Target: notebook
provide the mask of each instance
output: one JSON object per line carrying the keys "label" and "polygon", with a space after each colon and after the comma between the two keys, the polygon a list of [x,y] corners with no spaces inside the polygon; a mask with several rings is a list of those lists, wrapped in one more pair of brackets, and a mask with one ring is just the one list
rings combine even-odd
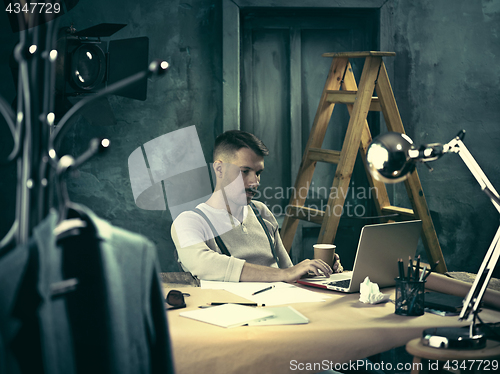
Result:
{"label": "notebook", "polygon": [[414,258],[416,252],[422,224],[420,220],[368,225],[362,228],[352,272],[331,274],[330,278],[319,276],[298,280],[297,282],[304,285],[350,293],[359,292],[360,285],[368,275],[371,282],[378,284],[380,288],[387,287],[395,285],[395,279],[398,275],[397,259],[402,258],[407,263],[409,257]]}
{"label": "notebook", "polygon": [[223,304],[223,305],[202,309],[193,310],[182,312],[178,315],[185,317],[227,328],[245,325],[252,321],[274,316],[273,312],[265,309],[235,304]]}
{"label": "notebook", "polygon": [[464,297],[462,297],[446,294],[439,292],[435,292],[426,292],[424,296],[424,306],[427,308],[454,313],[459,313],[463,307]]}

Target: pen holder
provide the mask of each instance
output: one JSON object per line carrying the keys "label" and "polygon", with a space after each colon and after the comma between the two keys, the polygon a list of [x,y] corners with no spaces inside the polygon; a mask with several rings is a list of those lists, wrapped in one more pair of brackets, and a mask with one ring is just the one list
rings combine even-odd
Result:
{"label": "pen holder", "polygon": [[409,316],[419,316],[424,314],[425,281],[410,281],[398,278],[396,278],[395,297],[395,314]]}

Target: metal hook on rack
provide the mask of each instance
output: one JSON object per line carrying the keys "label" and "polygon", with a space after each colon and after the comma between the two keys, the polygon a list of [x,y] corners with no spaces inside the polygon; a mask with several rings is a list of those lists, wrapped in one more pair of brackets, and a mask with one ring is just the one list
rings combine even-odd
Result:
{"label": "metal hook on rack", "polygon": [[[151,76],[161,76],[165,74],[169,66],[168,62],[160,60],[154,60],[149,65],[148,69],[137,73],[131,76],[117,82],[107,87],[93,96],[88,96],[78,102],[69,110],[68,110],[57,124],[49,139],[49,152],[54,151],[55,153],[55,148],[58,147],[60,141],[68,129],[68,123],[71,118],[82,110],[89,104],[98,100],[106,96],[111,95],[134,83]],[[56,166],[54,162],[52,166]]]}
{"label": "metal hook on rack", "polygon": [[[95,138],[90,141],[89,148],[75,160],[72,156],[68,155],[63,156],[57,161],[56,176],[55,182],[59,208],[59,221],[64,220],[67,216],[67,211],[72,206],[67,189],[66,182],[66,177],[68,172],[76,170],[84,163],[93,156],[98,153],[104,152],[108,148],[110,143],[108,139],[99,139]],[[50,155],[55,157],[55,152]]]}
{"label": "metal hook on rack", "polygon": [[70,236],[78,235],[81,229],[87,226],[86,222],[78,218],[68,218],[68,213],[71,208],[74,211],[78,212],[78,209],[70,200],[66,184],[66,179],[69,172],[77,170],[80,166],[97,153],[103,152],[108,148],[110,143],[108,139],[99,139],[95,138],[90,141],[89,148],[75,160],[72,156],[68,155],[62,156],[57,163],[56,176],[56,190],[58,202],[58,223],[54,230],[54,234],[57,240]]}

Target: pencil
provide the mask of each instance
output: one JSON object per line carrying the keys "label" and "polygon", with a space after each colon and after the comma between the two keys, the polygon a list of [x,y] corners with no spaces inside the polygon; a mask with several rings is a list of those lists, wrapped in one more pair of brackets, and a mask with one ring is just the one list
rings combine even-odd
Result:
{"label": "pencil", "polygon": [[439,263],[439,260],[437,260],[431,267],[428,272],[425,276],[423,280],[427,280],[426,279],[431,273],[432,272],[435,270]]}
{"label": "pencil", "polygon": [[411,255],[409,258],[408,269],[408,273],[407,277],[408,281],[411,281],[412,277],[412,267],[413,269]]}
{"label": "pencil", "polygon": [[398,259],[398,265],[399,275],[399,279],[402,280],[404,279],[404,266],[402,258]]}
{"label": "pencil", "polygon": [[418,255],[416,260],[415,273],[415,279],[418,280],[419,280],[420,276],[420,259],[421,259],[420,255]]}

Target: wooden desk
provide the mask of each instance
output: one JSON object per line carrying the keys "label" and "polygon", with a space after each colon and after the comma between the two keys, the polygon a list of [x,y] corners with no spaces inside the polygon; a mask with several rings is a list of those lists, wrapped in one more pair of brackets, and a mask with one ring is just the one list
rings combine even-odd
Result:
{"label": "wooden desk", "polygon": [[[318,372],[331,368],[341,371],[339,364],[367,357],[396,347],[403,346],[409,341],[420,336],[425,328],[440,326],[462,326],[468,324],[459,322],[456,317],[442,317],[428,313],[418,317],[407,317],[394,314],[394,304],[390,302],[385,304],[367,305],[359,302],[359,294],[346,295],[336,292],[326,292],[333,297],[324,302],[290,304],[296,309],[310,319],[311,323],[304,325],[280,326],[246,326],[227,329],[207,324],[179,316],[180,311],[195,309],[199,306],[213,301],[236,302],[245,300],[224,290],[208,290],[192,287],[179,289],[192,295],[186,299],[187,309],[167,310],[175,366],[177,374],[210,373],[261,373]],[[500,322],[500,312],[486,309],[480,314],[484,322]],[[384,293],[394,293],[393,289],[384,289]],[[308,365],[311,370],[298,370]]]}

